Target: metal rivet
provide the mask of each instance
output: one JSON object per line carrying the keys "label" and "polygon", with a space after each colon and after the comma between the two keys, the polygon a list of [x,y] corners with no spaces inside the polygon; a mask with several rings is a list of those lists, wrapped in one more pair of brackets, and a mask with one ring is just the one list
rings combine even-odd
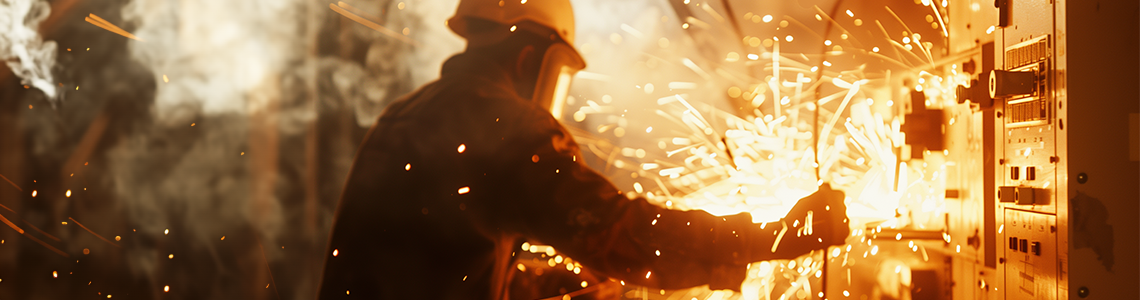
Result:
{"label": "metal rivet", "polygon": [[1077,175],[1077,182],[1081,184],[1083,184],[1087,182],[1088,180],[1088,175],[1082,172]]}
{"label": "metal rivet", "polygon": [[1077,292],[1078,296],[1081,298],[1086,298],[1090,293],[1089,289],[1086,287],[1080,287]]}

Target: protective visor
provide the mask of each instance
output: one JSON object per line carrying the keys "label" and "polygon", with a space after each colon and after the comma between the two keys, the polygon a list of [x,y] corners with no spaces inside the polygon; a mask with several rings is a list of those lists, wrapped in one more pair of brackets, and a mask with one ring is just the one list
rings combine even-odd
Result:
{"label": "protective visor", "polygon": [[549,111],[557,119],[561,119],[566,98],[573,76],[579,71],[585,68],[585,63],[579,54],[572,46],[559,42],[549,46],[543,57],[542,68],[539,73],[532,99],[541,107]]}

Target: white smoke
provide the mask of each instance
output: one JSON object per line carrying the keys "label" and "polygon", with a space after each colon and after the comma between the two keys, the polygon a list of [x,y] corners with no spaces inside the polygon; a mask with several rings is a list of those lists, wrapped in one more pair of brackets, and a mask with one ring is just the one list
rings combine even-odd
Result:
{"label": "white smoke", "polygon": [[36,30],[41,22],[50,14],[50,4],[43,0],[1,0],[0,5],[0,57],[12,71],[15,75],[21,78],[21,83],[37,88],[46,94],[49,99],[55,99],[57,91],[53,84],[51,70],[56,60],[56,43],[52,41],[44,41]]}
{"label": "white smoke", "polygon": [[134,1],[122,9],[123,19],[138,26],[134,34],[146,42],[131,41],[130,47],[131,54],[144,65],[151,68],[158,83],[155,105],[160,118],[169,117],[185,108],[198,108],[204,113],[245,112],[251,107],[247,100],[250,92],[285,71],[288,62],[299,59],[307,49],[304,26],[308,25],[305,6],[299,1],[260,0],[253,1],[202,0],[198,1]]}

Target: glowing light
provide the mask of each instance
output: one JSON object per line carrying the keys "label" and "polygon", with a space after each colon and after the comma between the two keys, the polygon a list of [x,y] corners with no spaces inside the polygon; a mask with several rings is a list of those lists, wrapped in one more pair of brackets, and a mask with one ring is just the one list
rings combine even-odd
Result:
{"label": "glowing light", "polygon": [[854,17],[853,12],[850,10],[846,10],[846,14],[851,17]]}
{"label": "glowing light", "polygon": [[164,287],[164,292],[169,292],[170,288],[170,287],[171,286],[167,285],[165,286]]}
{"label": "glowing light", "polygon": [[460,144],[457,149],[458,154],[459,153],[463,153],[466,149],[466,148],[465,144]]}
{"label": "glowing light", "polygon": [[115,241],[119,241],[121,240],[121,236],[115,236]]}
{"label": "glowing light", "polygon": [[794,40],[793,36],[789,35],[788,34],[785,38],[786,41],[788,42],[792,42]]}
{"label": "glowing light", "polygon": [[582,281],[580,284],[581,287],[584,288],[588,286],[588,282],[586,281]]}
{"label": "glowing light", "polygon": [[31,194],[31,195],[33,198],[37,196],[38,193],[37,190],[33,190]]}
{"label": "glowing light", "polygon": [[773,17],[770,15],[765,15],[762,17],[762,21],[765,23],[768,23],[773,20]]}
{"label": "glowing light", "polygon": [[458,193],[462,195],[463,194],[467,194],[469,191],[470,193],[470,188],[466,186],[458,189]]}
{"label": "glowing light", "polygon": [[512,25],[510,28],[510,32],[515,32],[517,28],[517,26],[516,25]]}
{"label": "glowing light", "polygon": [[169,254],[168,257],[168,259],[173,259],[174,254],[173,256],[173,254]]}
{"label": "glowing light", "polygon": [[91,24],[116,34],[132,39],[139,41],[143,41],[143,40],[117,26],[110,23],[98,16],[94,14],[89,14],[89,16],[85,17],[85,21]]}
{"label": "glowing light", "polygon": [[661,254],[660,250],[656,250],[655,252],[656,256],[660,256],[660,252]]}
{"label": "glowing light", "polygon": [[405,165],[405,170],[408,171],[410,170],[411,166],[411,164],[409,163]]}
{"label": "glowing light", "polygon": [[164,231],[164,235],[168,235],[170,231],[169,229],[165,229]]}
{"label": "glowing light", "polygon": [[878,47],[874,47],[873,46],[872,51],[877,53],[878,51],[879,53],[879,49]]}
{"label": "glowing light", "polygon": [[646,279],[650,278],[651,274],[651,271],[648,271],[645,277]]}
{"label": "glowing light", "polygon": [[901,233],[897,233],[895,237],[897,241],[898,240],[901,240],[902,236],[902,234]]}
{"label": "glowing light", "polygon": [[65,192],[65,196],[68,197],[72,196],[71,195],[71,190],[69,189]]}
{"label": "glowing light", "polygon": [[334,249],[332,252],[332,256],[337,257],[339,253],[338,249]]}
{"label": "glowing light", "polygon": [[57,271],[53,271],[52,274],[53,278],[58,278],[58,274]]}

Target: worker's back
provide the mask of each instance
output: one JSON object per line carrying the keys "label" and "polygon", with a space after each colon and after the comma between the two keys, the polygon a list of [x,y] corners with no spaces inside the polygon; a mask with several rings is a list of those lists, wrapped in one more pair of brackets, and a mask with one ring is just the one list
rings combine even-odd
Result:
{"label": "worker's back", "polygon": [[540,126],[557,133],[562,130],[550,115],[516,96],[512,91],[503,71],[472,54],[460,54],[445,64],[442,78],[397,101],[387,108],[367,136],[359,151],[337,211],[321,292],[321,298],[348,294],[371,298],[453,298],[474,299],[493,296],[492,287],[502,288],[509,279],[505,270],[515,243],[521,243],[524,226],[513,222],[512,216],[528,213],[533,207],[518,204],[525,193],[513,193],[528,187],[510,187],[511,178],[521,175],[510,160],[530,162],[537,158],[531,153],[520,153],[531,147],[519,145],[521,128],[531,131]]}

